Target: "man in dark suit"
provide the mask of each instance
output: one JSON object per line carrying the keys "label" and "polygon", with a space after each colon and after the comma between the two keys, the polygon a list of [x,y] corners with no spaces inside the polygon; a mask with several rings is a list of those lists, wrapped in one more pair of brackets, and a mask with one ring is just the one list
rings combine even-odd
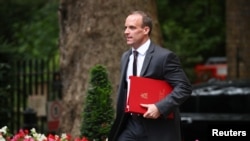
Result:
{"label": "man in dark suit", "polygon": [[[141,11],[134,11],[127,16],[125,23],[125,28],[124,32],[127,44],[132,47],[122,55],[121,62],[121,78],[118,92],[116,114],[116,118],[110,132],[108,139],[110,141],[181,141],[180,120],[179,106],[191,95],[192,87],[182,68],[178,57],[172,52],[153,43],[150,39],[150,35],[152,28],[152,20],[148,15]],[[156,103],[148,104],[141,104],[142,107],[147,108],[147,111],[142,115],[134,114],[125,112],[128,93],[130,83],[128,78],[132,75],[133,62],[134,60],[133,51],[138,51],[137,60],[137,76],[163,80],[167,82],[173,87],[173,91],[166,97]],[[166,118],[170,113],[174,113],[174,118],[172,119]]]}

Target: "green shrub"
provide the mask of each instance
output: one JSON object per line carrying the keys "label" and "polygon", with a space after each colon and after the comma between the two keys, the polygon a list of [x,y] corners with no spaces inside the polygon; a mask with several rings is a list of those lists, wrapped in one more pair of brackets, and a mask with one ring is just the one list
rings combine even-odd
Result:
{"label": "green shrub", "polygon": [[111,84],[108,78],[108,75],[106,69],[101,65],[96,65],[91,69],[90,76],[90,80],[84,105],[83,114],[82,112],[83,121],[81,127],[81,136],[85,136],[86,137],[90,140],[101,141],[106,139],[109,131],[114,117],[114,110],[112,104],[112,100],[111,96],[112,90]]}

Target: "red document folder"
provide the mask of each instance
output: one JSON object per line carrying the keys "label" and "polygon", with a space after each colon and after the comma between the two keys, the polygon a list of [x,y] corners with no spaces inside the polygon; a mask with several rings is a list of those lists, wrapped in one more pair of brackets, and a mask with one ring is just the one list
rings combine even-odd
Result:
{"label": "red document folder", "polygon": [[[127,103],[127,107],[126,112],[132,113],[143,114],[145,113],[147,109],[139,105],[141,104],[153,104],[159,101],[171,93],[172,89],[173,89],[171,85],[166,82],[166,81],[148,78],[143,77],[131,76],[130,77],[130,88],[129,95]],[[173,118],[173,114],[172,112],[169,116],[169,118]]]}

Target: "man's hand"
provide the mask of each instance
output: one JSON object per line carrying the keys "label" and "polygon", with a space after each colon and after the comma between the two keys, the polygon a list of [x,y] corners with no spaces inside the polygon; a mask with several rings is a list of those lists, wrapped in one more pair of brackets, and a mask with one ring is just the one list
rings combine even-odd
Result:
{"label": "man's hand", "polygon": [[158,109],[155,104],[139,104],[143,107],[148,109],[147,110],[144,114],[143,117],[146,118],[157,119],[160,115],[160,113]]}

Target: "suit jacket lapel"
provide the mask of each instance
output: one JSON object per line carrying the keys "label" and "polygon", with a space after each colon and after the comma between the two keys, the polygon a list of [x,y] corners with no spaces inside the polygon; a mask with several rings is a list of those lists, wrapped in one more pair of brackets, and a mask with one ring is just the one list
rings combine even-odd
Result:
{"label": "suit jacket lapel", "polygon": [[152,42],[151,43],[149,47],[147,52],[146,53],[145,59],[144,60],[142,68],[140,75],[141,76],[145,75],[145,73],[150,63],[151,59],[153,56],[154,46]]}
{"label": "suit jacket lapel", "polygon": [[122,60],[122,67],[121,72],[122,70],[121,76],[124,78],[126,78],[128,63],[130,54],[132,53],[132,50],[129,50],[125,55],[123,59]]}

